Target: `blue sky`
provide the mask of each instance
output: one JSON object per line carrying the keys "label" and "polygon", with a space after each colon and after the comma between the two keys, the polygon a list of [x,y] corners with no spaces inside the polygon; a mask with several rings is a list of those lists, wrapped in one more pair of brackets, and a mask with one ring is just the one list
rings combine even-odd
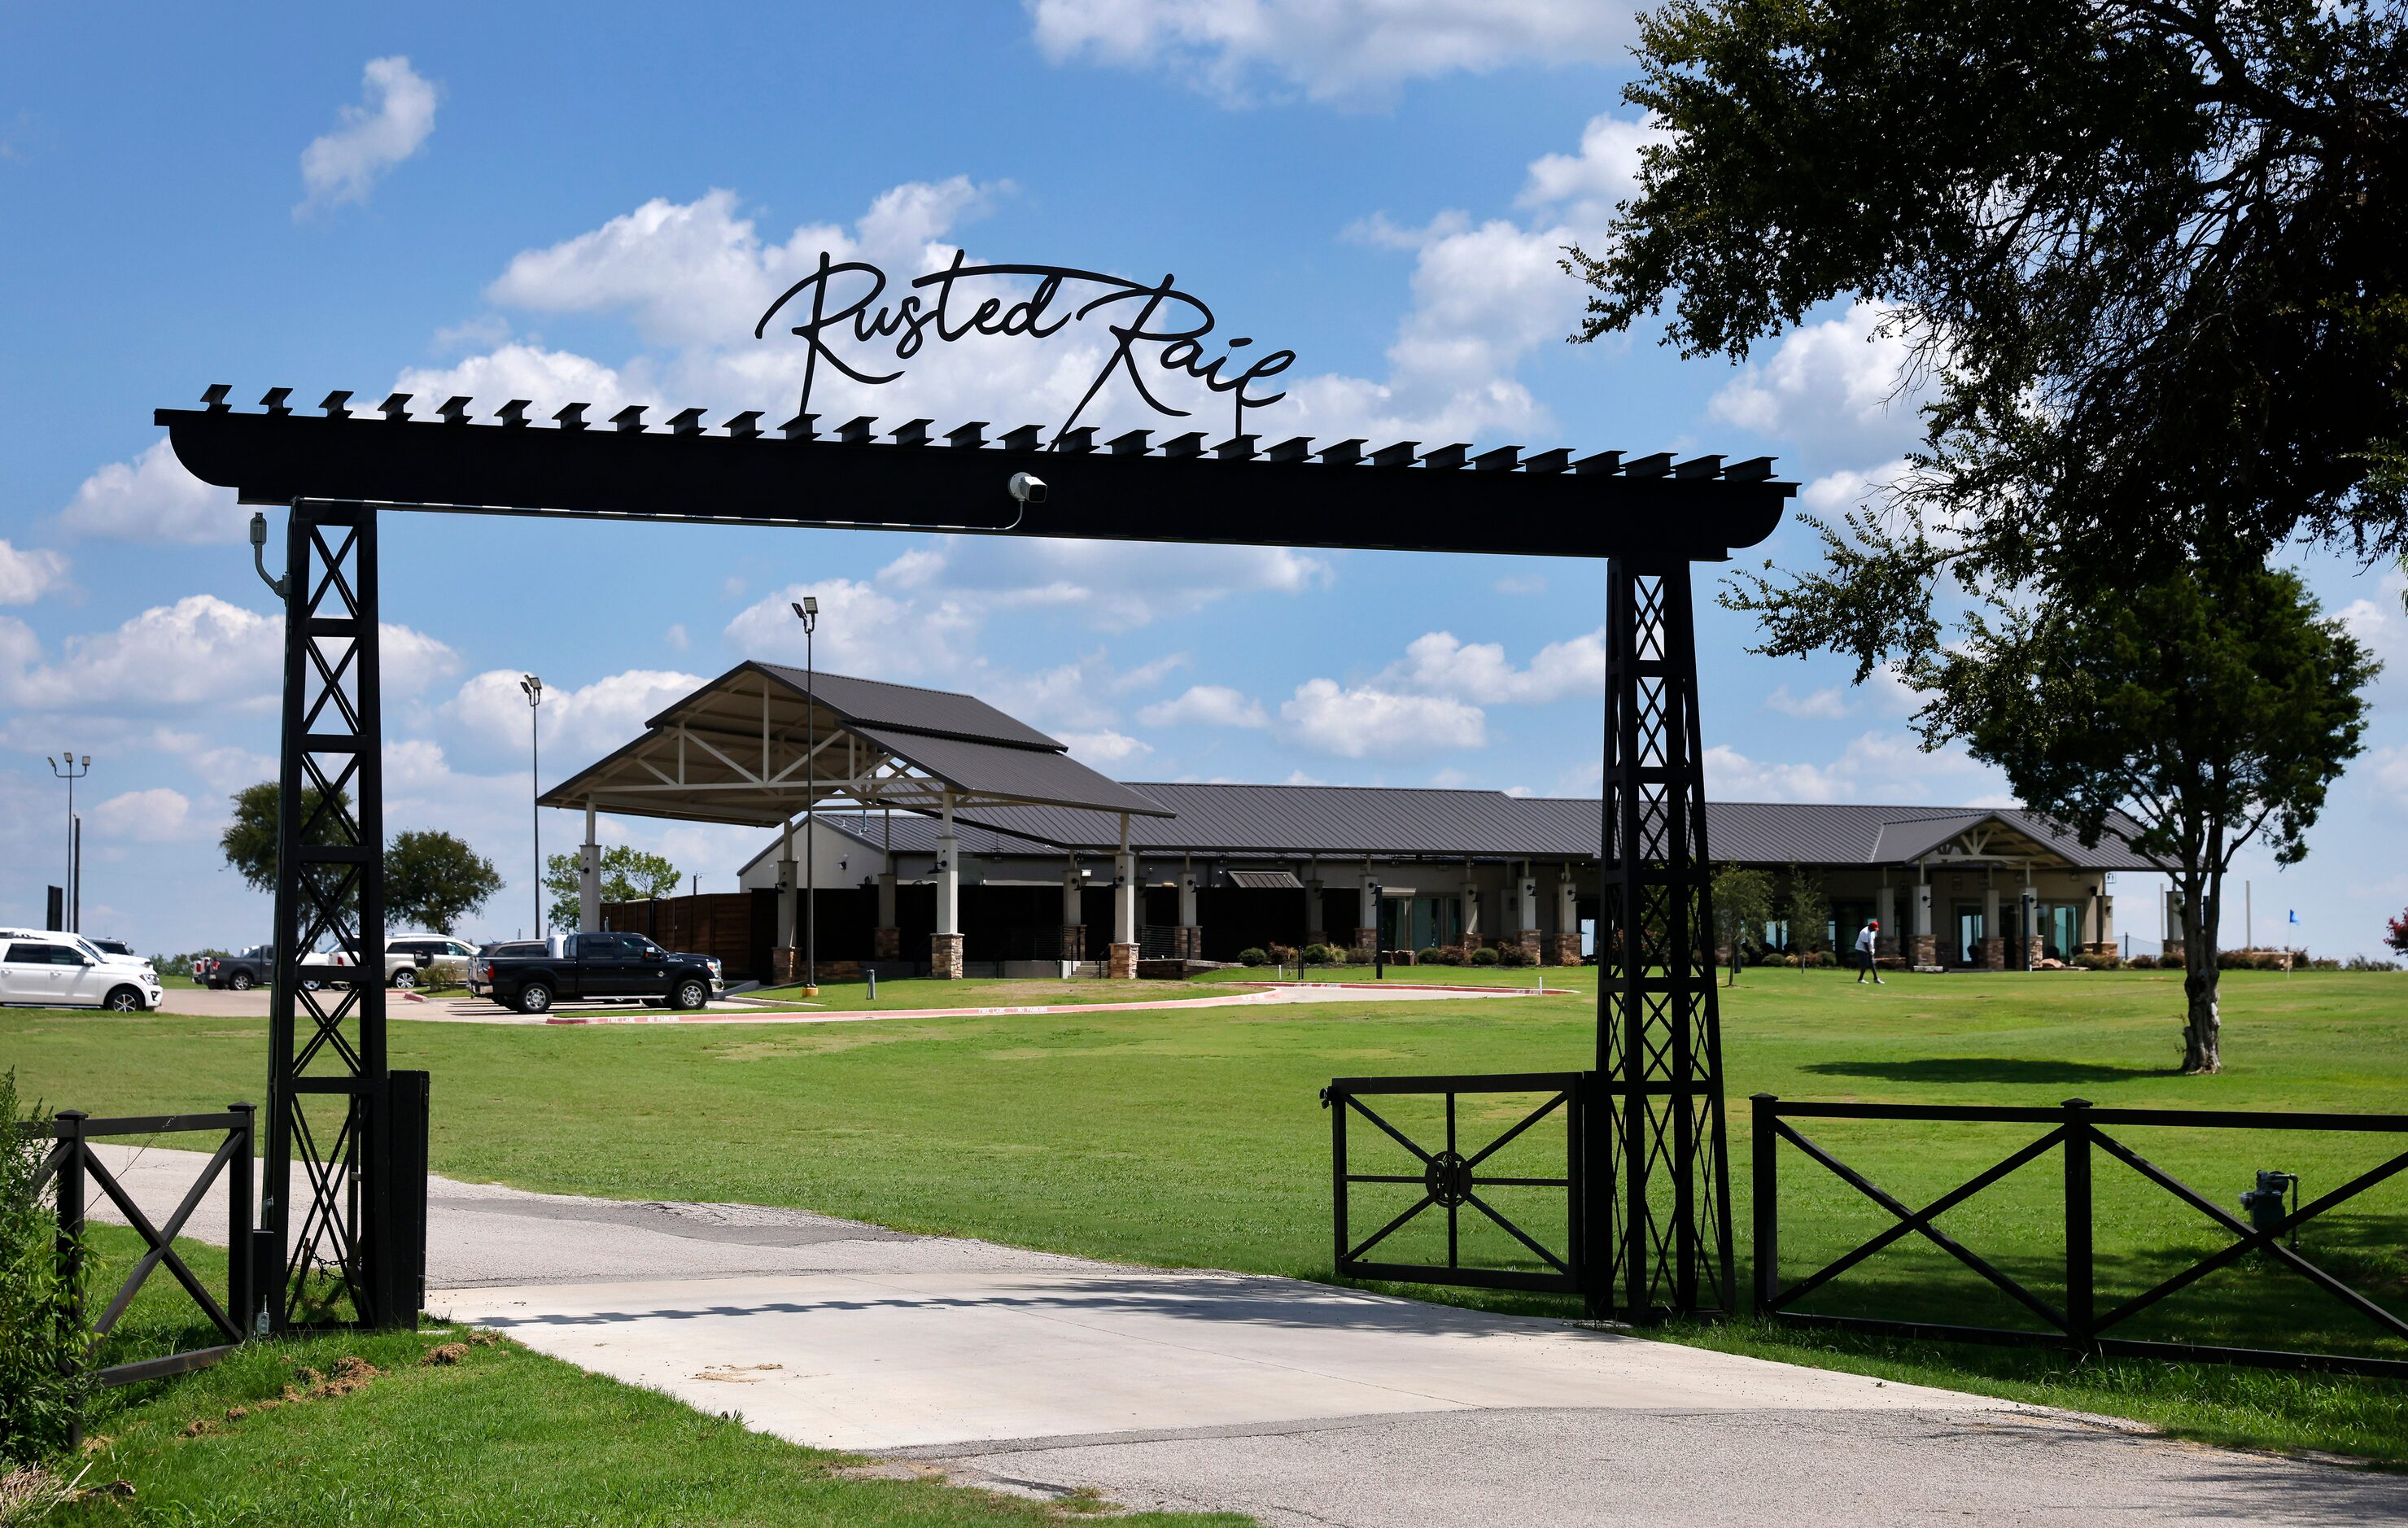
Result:
{"label": "blue sky", "polygon": [[[0,17],[0,910],[28,919],[63,868],[64,796],[42,755],[88,750],[85,928],[165,951],[265,937],[268,908],[220,864],[227,794],[272,773],[278,629],[228,495],[195,485],[163,454],[149,412],[226,380],[246,406],[268,386],[479,398],[781,411],[799,374],[796,342],[750,337],[760,308],[825,249],[910,276],[949,259],[1073,264],[1152,280],[1172,271],[1236,334],[1297,351],[1289,398],[1254,421],[1278,434],[1777,455],[1812,507],[1843,509],[1912,440],[1911,411],[1890,401],[1896,352],[1864,339],[1874,314],[1842,303],[1744,364],[1680,361],[1648,336],[1570,348],[1582,291],[1555,267],[1557,248],[1601,227],[1646,130],[1619,103],[1629,26],[1610,8],[1532,1],[1287,7],[1238,0],[1084,0],[1060,4],[796,8],[363,9],[11,8]],[[1474,784],[1566,794],[1596,788],[1602,568],[1535,559],[966,542],[878,535],[393,517],[384,530],[389,825],[452,827],[513,878],[473,928],[509,934],[526,914],[526,721],[515,675],[544,676],[546,782],[625,738],[661,701],[744,657],[799,658],[787,597],[819,593],[824,667],[977,692],[1073,742],[1082,758],[1123,778]],[[1895,685],[1849,686],[1845,664],[1749,657],[1750,623],[1707,607],[1701,620],[1712,791],[1726,797],[1953,804],[2005,801],[2001,780],[1962,754],[1918,754]],[[2293,907],[2319,951],[2369,950],[2408,895],[2399,823],[2408,804],[2408,635],[2398,578],[2320,557],[2306,564],[2322,596],[2389,656],[2367,754],[2341,784],[2300,868],[2252,867],[2261,937]],[[943,348],[881,390],[819,383],[823,413],[1047,423],[1068,410],[1100,352],[1077,333]],[[624,821],[607,827],[724,888],[753,847],[742,834]],[[2153,941],[2150,891],[2127,877],[2119,920]],[[1090,419],[1118,429],[1150,423],[1123,386]],[[1810,552],[1794,527],[1766,549],[1777,560]]]}

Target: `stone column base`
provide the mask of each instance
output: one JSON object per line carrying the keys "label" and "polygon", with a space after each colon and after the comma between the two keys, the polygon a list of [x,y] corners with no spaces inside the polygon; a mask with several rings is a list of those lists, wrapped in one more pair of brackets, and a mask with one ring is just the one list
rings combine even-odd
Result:
{"label": "stone column base", "polygon": [[1182,925],[1176,929],[1176,948],[1179,958],[1185,961],[1200,961],[1204,958],[1202,952],[1202,932],[1199,925]]}
{"label": "stone column base", "polygon": [[900,956],[900,932],[898,927],[881,927],[873,930],[873,958],[880,960],[898,960]]}
{"label": "stone column base", "polygon": [[2172,940],[2164,943],[2159,960],[2160,965],[2170,963],[2178,967],[2185,965],[2186,953],[2185,940]]}
{"label": "stone column base", "polygon": [[1066,961],[1077,962],[1084,960],[1084,924],[1060,925],[1056,958]]}
{"label": "stone column base", "polygon": [[1996,971],[2005,969],[2006,943],[2004,937],[1988,937],[1976,941],[1976,964],[1981,969]]}
{"label": "stone column base", "polygon": [[1353,949],[1368,960],[1373,955],[1376,946],[1376,928],[1356,928],[1352,933],[1350,942]]}
{"label": "stone column base", "polygon": [[2117,942],[2100,941],[2084,943],[2077,946],[2076,953],[2099,956],[2114,956],[2120,953],[2120,946]]}
{"label": "stone column base", "polygon": [[1584,964],[1579,935],[1575,934],[1559,934],[1546,936],[1546,964],[1563,966],[1575,966]]}
{"label": "stone column base", "polygon": [[1540,964],[1543,959],[1543,936],[1540,929],[1526,928],[1518,932],[1513,940],[1527,955],[1531,964]]}
{"label": "stone column base", "polygon": [[1911,936],[1912,958],[1911,964],[1917,969],[1932,968],[1938,966],[1936,936],[1927,933]]}
{"label": "stone column base", "polygon": [[771,950],[773,984],[787,984],[800,979],[802,969],[802,951],[795,947],[776,947]]}
{"label": "stone column base", "polygon": [[1895,958],[1901,952],[1898,936],[1885,932],[1876,934],[1875,953],[1877,961],[1884,958]]}
{"label": "stone column base", "polygon": [[2036,969],[2045,957],[2045,942],[2043,936],[2035,935],[2026,937],[2026,969]]}
{"label": "stone column base", "polygon": [[960,979],[963,975],[963,958],[964,935],[957,934],[933,934],[931,937],[931,977],[939,979]]}
{"label": "stone column base", "polygon": [[1107,976],[1111,980],[1132,980],[1136,978],[1140,946],[1135,943],[1113,942],[1109,948]]}

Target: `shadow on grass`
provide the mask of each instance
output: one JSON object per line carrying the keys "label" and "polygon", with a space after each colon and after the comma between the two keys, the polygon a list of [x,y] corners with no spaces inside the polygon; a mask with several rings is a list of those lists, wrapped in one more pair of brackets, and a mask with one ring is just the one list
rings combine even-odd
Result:
{"label": "shadow on grass", "polygon": [[2177,1069],[2120,1065],[2035,1058],[1932,1058],[1894,1061],[1839,1061],[1810,1064],[1800,1069],[1809,1074],[1919,1083],[2055,1085],[2130,1080],[2176,1075]]}

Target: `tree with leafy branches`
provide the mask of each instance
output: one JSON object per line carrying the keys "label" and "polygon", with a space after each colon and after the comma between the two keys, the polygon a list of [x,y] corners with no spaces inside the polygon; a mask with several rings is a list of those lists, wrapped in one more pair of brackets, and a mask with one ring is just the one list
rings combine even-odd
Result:
{"label": "tree with leafy branches", "polygon": [[1715,867],[1710,885],[1715,938],[1729,953],[1729,984],[1735,984],[1743,963],[1745,945],[1762,940],[1765,928],[1774,913],[1774,890],[1771,877],[1763,871],[1727,863]]}
{"label": "tree with leafy branches", "polygon": [[1742,357],[1834,298],[1864,301],[1912,357],[1901,384],[1925,383],[1925,445],[1885,497],[1819,529],[1825,565],[1774,570],[1741,584],[1728,603],[1761,615],[1772,653],[1833,650],[1871,667],[1942,645],[1945,593],[2074,595],[2194,561],[2261,561],[2297,536],[2387,561],[2408,550],[2408,37],[2402,5],[2285,0],[1672,0],[1641,22],[1641,75],[1623,93],[1659,127],[1603,245],[1568,250],[1567,268],[1596,288],[1577,339],[1594,339],[1666,314],[1666,338],[1685,353]]}
{"label": "tree with leafy branches", "polygon": [[1791,947],[1799,956],[1801,971],[1813,964],[1813,957],[1828,949],[1830,906],[1820,878],[1800,864],[1791,864],[1786,872],[1783,915],[1788,925]]}
{"label": "tree with leafy branches", "polygon": [[502,878],[493,864],[455,835],[439,830],[405,830],[390,839],[384,854],[385,893],[389,922],[410,923],[449,935],[461,919],[480,909],[502,887]]}
{"label": "tree with leafy branches", "polygon": [[2172,878],[2186,907],[2184,1071],[2209,1074],[2221,1068],[2216,955],[2223,878],[2245,845],[2263,844],[2280,865],[2299,863],[2330,783],[2363,745],[2365,687],[2380,667],[2338,619],[2325,619],[2296,574],[2242,567],[2214,581],[2183,572],[2077,607],[2019,607],[1969,620],[1967,639],[1949,651],[1918,657],[1909,681],[1930,698],[1916,719],[1928,747],[1961,739],[1974,756],[1999,765],[2027,805],[2070,824],[2086,847],[2112,836]]}
{"label": "tree with leafy branches", "polygon": [[[600,901],[607,903],[642,901],[674,894],[682,878],[677,866],[666,857],[622,844],[601,850],[599,865]],[[571,852],[548,856],[544,887],[552,895],[549,912],[552,931],[574,932],[581,927],[580,886],[578,857]]]}

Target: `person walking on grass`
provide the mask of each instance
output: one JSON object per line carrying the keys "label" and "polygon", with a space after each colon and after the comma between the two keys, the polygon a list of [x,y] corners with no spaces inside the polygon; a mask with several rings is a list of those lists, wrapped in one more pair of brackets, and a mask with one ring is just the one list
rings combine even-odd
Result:
{"label": "person walking on grass", "polygon": [[1878,920],[1869,920],[1859,934],[1855,946],[1859,970],[1857,983],[1861,985],[1869,975],[1876,985],[1885,984],[1878,974],[1875,962],[1879,926]]}

